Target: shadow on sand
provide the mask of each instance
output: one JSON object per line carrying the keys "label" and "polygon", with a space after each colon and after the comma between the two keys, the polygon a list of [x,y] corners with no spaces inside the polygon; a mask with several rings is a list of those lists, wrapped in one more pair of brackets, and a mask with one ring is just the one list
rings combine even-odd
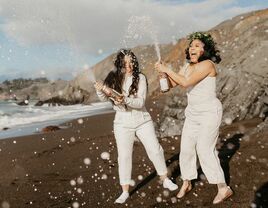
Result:
{"label": "shadow on sand", "polygon": [[256,191],[255,196],[253,203],[253,206],[257,208],[264,208],[268,207],[268,181],[265,183]]}
{"label": "shadow on sand", "polygon": [[[224,172],[226,183],[229,184],[230,182],[230,175],[229,171],[230,171],[229,163],[231,159],[236,152],[240,147],[240,139],[245,135],[241,134],[235,134],[235,135],[224,142],[219,150],[219,156],[221,164],[222,167]],[[154,179],[157,175],[156,171],[155,171],[146,177],[138,184],[136,186],[133,190],[130,191],[130,195],[132,195],[141,188],[147,185],[150,181]],[[178,166],[173,169],[171,174],[171,178],[174,182],[180,175],[180,170],[179,166]],[[179,153],[177,153],[170,158],[166,160],[167,167],[168,167],[174,162],[179,160]],[[203,174],[201,167],[199,167],[198,170],[198,178],[192,182],[196,182],[201,180],[200,178],[201,174]]]}

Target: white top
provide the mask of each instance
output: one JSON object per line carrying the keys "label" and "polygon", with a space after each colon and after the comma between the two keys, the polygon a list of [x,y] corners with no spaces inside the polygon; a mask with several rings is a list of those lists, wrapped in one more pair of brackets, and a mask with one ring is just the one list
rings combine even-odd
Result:
{"label": "white top", "polygon": [[[187,96],[188,104],[190,105],[194,105],[209,102],[211,102],[211,100],[216,98],[216,77],[212,77],[208,76],[206,77],[195,85],[187,88]],[[187,63],[184,67],[184,75],[186,78],[190,76],[189,75],[187,72],[187,69],[189,65],[189,63]]]}
{"label": "white top", "polygon": [[[139,74],[140,78],[138,86],[138,90],[136,96],[130,95],[132,96],[128,97],[129,93],[129,89],[132,83],[133,76],[126,77],[123,84],[122,89],[124,97],[125,104],[127,105],[127,108],[121,105],[117,106],[118,105],[113,105],[113,109],[118,112],[123,112],[136,110],[141,111],[147,112],[146,108],[145,107],[145,103],[147,92],[147,87],[146,78],[143,74]],[[108,101],[108,97],[101,91],[97,91],[97,94],[98,96],[101,101]]]}

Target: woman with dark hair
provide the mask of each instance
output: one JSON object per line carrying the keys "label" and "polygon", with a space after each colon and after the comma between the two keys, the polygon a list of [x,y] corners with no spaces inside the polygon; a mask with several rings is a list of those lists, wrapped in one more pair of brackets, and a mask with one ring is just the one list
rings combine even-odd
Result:
{"label": "woman with dark hair", "polygon": [[114,122],[114,133],[116,141],[118,153],[118,163],[120,184],[122,187],[123,193],[116,199],[115,203],[124,203],[129,196],[129,186],[131,182],[132,158],[133,145],[136,135],[144,146],[148,155],[163,183],[164,188],[167,188],[172,191],[177,189],[179,187],[171,181],[167,176],[167,169],[163,152],[163,150],[156,137],[153,123],[150,116],[145,107],[145,102],[147,91],[147,81],[145,75],[140,72],[137,58],[131,50],[122,49],[118,53],[114,63],[115,67],[115,71],[111,71],[105,79],[103,84],[98,81],[95,85],[100,100],[104,101],[108,99],[108,95],[112,94],[112,90],[117,91],[117,95],[113,97],[112,101],[114,108],[116,111]]}
{"label": "woman with dark hair", "polygon": [[230,187],[226,184],[223,171],[220,165],[217,151],[215,147],[219,133],[219,127],[221,123],[222,115],[222,105],[216,96],[216,76],[217,74],[214,63],[219,63],[221,60],[218,49],[216,51],[216,44],[210,34],[199,32],[195,32],[189,36],[189,47],[185,50],[188,63],[177,73],[176,73],[161,63],[156,63],[156,68],[159,72],[167,74],[172,87],[179,86],[187,89],[187,96],[188,104],[185,110],[185,115],[186,117],[181,137],[180,163],[181,175],[183,180],[183,184],[177,196],[179,198],[185,197],[183,196],[192,189],[191,179],[192,180],[197,178],[197,170],[196,163],[198,158],[202,169],[206,177],[210,184],[217,184],[218,188],[218,192],[213,201],[214,204],[218,204],[232,195],[233,193]]}

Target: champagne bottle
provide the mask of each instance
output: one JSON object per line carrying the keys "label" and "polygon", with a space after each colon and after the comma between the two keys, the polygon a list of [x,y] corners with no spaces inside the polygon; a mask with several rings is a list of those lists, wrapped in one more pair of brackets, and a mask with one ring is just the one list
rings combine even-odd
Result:
{"label": "champagne bottle", "polygon": [[108,87],[105,85],[103,85],[102,90],[106,95],[106,96],[110,97],[112,94],[112,89]]}
{"label": "champagne bottle", "polygon": [[124,96],[115,90],[110,88],[105,85],[104,84],[102,90],[106,95],[107,96],[112,100],[113,100],[113,101],[118,99],[119,98],[123,97]]}
{"label": "champagne bottle", "polygon": [[160,88],[161,92],[162,92],[164,93],[169,91],[170,89],[168,77],[169,76],[165,73],[161,72],[159,75]]}

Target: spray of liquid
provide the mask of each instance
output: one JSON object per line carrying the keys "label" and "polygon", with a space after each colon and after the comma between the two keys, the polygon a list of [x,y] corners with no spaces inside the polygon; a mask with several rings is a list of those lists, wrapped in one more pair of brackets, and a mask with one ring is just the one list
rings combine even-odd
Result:
{"label": "spray of liquid", "polygon": [[[147,16],[131,16],[128,21],[128,25],[125,36],[122,41],[125,48],[133,47],[134,46],[138,44],[141,39],[144,41],[153,41],[153,43],[156,54],[158,61],[160,61],[161,57],[158,39],[157,36],[157,29],[153,23],[151,17]],[[91,69],[88,64],[85,64],[83,68],[90,82],[94,83],[96,82],[96,78],[93,72],[93,71],[92,67]],[[76,46],[75,41],[72,41],[72,39],[70,36],[69,41],[71,44],[72,42],[72,46]],[[70,33],[71,28],[68,28]],[[76,52],[79,50],[75,50]]]}
{"label": "spray of liquid", "polygon": [[147,16],[131,16],[128,21],[129,22],[128,27],[126,31],[126,34],[123,40],[123,45],[127,48],[135,45],[143,38],[148,38],[148,37],[153,41],[154,45],[154,46],[158,60],[159,62],[161,59],[160,50],[158,41],[157,36],[157,29],[153,23],[151,17]]}
{"label": "spray of liquid", "polygon": [[88,78],[90,82],[95,83],[96,82],[96,78],[93,72],[93,69],[91,67],[90,68],[88,64],[85,64],[83,68],[83,69],[86,74],[86,75]]}

